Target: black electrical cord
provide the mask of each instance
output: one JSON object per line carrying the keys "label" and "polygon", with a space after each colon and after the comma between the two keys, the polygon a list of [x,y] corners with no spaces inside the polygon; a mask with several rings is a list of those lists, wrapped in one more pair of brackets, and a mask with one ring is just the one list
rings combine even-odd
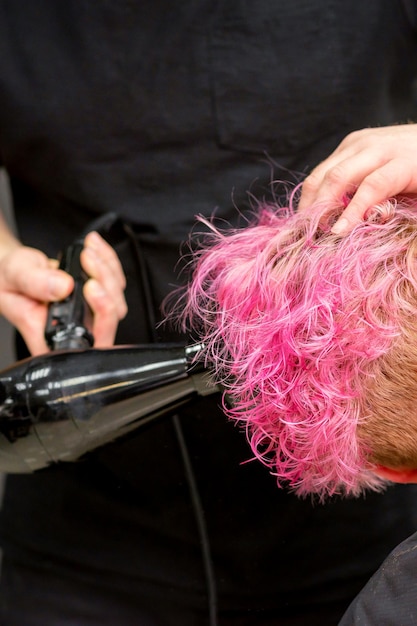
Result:
{"label": "black electrical cord", "polygon": [[202,505],[197,483],[192,465],[188,448],[185,439],[180,419],[178,415],[173,415],[172,419],[184,466],[196,521],[200,537],[201,547],[207,587],[209,618],[209,626],[218,626],[217,615],[217,595],[216,582],[214,573],[209,539],[204,512]]}
{"label": "black electrical cord", "polygon": [[[209,626],[218,626],[217,595],[216,581],[214,571],[209,536],[206,521],[196,478],[186,440],[184,434],[179,415],[175,414],[171,417],[184,468],[193,509],[199,534],[207,589],[208,606]],[[130,226],[125,223],[124,228],[133,248],[143,289],[149,334],[153,342],[157,342],[155,312],[150,285],[145,256],[139,238]]]}

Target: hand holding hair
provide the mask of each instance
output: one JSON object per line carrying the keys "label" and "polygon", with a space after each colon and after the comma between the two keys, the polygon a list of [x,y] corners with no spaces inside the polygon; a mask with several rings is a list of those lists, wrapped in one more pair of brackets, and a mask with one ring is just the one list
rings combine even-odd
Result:
{"label": "hand holding hair", "polygon": [[299,207],[300,212],[308,211],[313,204],[327,204],[343,197],[349,197],[350,201],[332,229],[335,234],[345,234],[351,231],[354,226],[365,218],[367,211],[387,198],[417,194],[417,124],[402,125],[364,129],[350,133],[340,144],[333,153],[313,170],[303,183]]}

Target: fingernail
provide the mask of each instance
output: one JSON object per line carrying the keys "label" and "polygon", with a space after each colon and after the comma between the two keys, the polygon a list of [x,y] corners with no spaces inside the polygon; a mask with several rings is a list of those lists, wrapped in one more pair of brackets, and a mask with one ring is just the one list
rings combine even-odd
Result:
{"label": "fingernail", "polygon": [[349,231],[350,225],[347,219],[345,218],[340,218],[333,226],[331,229],[331,232],[338,235],[347,233]]}
{"label": "fingernail", "polygon": [[69,278],[66,277],[59,274],[51,274],[49,277],[49,288],[50,294],[52,298],[56,298],[58,299],[66,296],[69,288]]}
{"label": "fingernail", "polygon": [[101,241],[101,239],[97,232],[93,231],[88,234],[87,239],[88,239],[87,248],[89,247],[94,248],[99,246]]}

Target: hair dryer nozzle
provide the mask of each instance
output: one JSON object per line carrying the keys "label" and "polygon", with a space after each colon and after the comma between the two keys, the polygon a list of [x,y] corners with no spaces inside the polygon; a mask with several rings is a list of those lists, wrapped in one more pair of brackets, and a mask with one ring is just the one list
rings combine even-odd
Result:
{"label": "hair dryer nozzle", "polygon": [[171,411],[198,395],[206,395],[218,391],[217,387],[211,384],[208,374],[193,363],[201,347],[190,348],[171,344],[124,346],[103,350],[92,349],[72,352],[60,351],[26,359],[0,373],[0,472],[29,472],[46,466],[51,462],[75,460],[84,454],[127,433],[145,423]]}

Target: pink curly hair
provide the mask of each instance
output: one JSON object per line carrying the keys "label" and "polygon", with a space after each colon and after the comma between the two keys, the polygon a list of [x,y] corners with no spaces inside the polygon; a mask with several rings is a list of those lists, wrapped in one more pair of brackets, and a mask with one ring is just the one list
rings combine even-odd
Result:
{"label": "pink curly hair", "polygon": [[[195,257],[193,275],[182,303],[186,306],[181,316],[182,328],[195,330],[205,347],[203,357],[212,371],[213,378],[224,386],[224,407],[228,416],[244,424],[254,454],[272,469],[280,486],[287,485],[299,495],[318,494],[320,499],[333,494],[359,495],[365,488],[379,490],[386,484],[371,471],[377,463],[400,465],[417,462],[414,442],[417,431],[417,418],[408,433],[393,432],[398,441],[392,443],[390,431],[408,427],[408,414],[417,403],[417,266],[417,214],[411,206],[389,203],[375,210],[376,217],[358,225],[348,237],[332,235],[330,228],[343,208],[312,207],[310,211],[299,215],[290,208],[260,207],[256,221],[246,228],[222,232],[210,225],[212,232]],[[381,420],[390,421],[387,436],[381,428]],[[404,441],[408,442],[408,449],[397,454]]]}

